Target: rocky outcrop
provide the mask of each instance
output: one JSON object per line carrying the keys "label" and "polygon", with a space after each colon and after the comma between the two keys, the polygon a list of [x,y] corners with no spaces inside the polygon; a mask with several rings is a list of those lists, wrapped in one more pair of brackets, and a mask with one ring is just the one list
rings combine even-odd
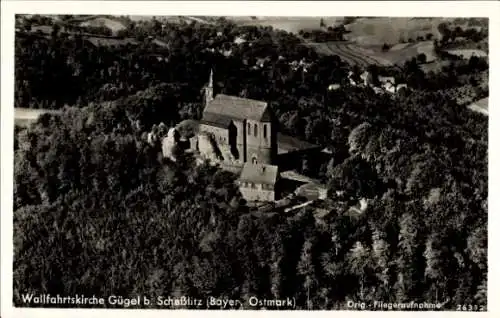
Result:
{"label": "rocky outcrop", "polygon": [[167,158],[173,160],[171,161],[176,161],[175,155],[175,151],[176,151],[178,146],[179,136],[175,128],[171,128],[168,132],[166,137],[162,139],[162,154],[164,158]]}

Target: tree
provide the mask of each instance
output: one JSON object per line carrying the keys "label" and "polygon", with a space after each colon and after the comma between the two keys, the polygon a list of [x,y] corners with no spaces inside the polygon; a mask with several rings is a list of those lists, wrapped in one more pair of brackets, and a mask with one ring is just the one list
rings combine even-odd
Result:
{"label": "tree", "polygon": [[350,251],[349,258],[350,269],[351,273],[359,277],[360,281],[359,296],[359,301],[366,301],[365,295],[366,296],[365,284],[367,273],[368,268],[370,265],[370,253],[368,248],[364,246],[361,242],[357,241],[354,245]]}
{"label": "tree", "polygon": [[474,298],[478,303],[482,310],[487,310],[487,294],[488,296],[487,287],[487,279],[485,278],[484,277],[481,283],[478,288],[476,295],[475,294]]}
{"label": "tree", "polygon": [[372,238],[373,257],[375,262],[375,267],[377,277],[382,283],[386,294],[389,290],[390,276],[390,247],[384,238],[382,233],[376,229],[373,233]]}
{"label": "tree", "polygon": [[405,212],[399,219],[399,224],[400,230],[399,234],[397,266],[399,271],[395,289],[396,287],[396,296],[399,301],[404,301],[409,298],[413,298],[413,293],[416,288],[417,276],[418,272],[416,264],[416,257],[418,246],[418,240],[417,221],[411,213]]}
{"label": "tree", "polygon": [[444,22],[443,22],[438,25],[438,30],[443,37],[446,35],[449,35],[450,32],[448,23]]}
{"label": "tree", "polygon": [[351,131],[348,138],[349,151],[352,155],[361,154],[370,137],[372,136],[373,130],[372,125],[367,122],[364,122]]}
{"label": "tree", "polygon": [[427,55],[426,57],[425,53],[420,53],[417,57],[418,62],[421,64],[425,64],[427,60]]}
{"label": "tree", "polygon": [[441,241],[437,235],[433,233],[427,240],[425,249],[424,256],[426,260],[425,277],[431,281],[432,286],[435,291],[434,300],[438,303],[441,298],[441,291],[445,282],[442,263],[442,254],[439,247]]}
{"label": "tree", "polygon": [[301,294],[305,296],[305,305],[307,309],[312,309],[313,303],[311,299],[314,294],[314,291],[317,286],[315,271],[311,251],[313,246],[313,242],[307,239],[306,240],[302,248],[302,252],[297,267],[297,272],[300,277],[302,277],[303,294]]}
{"label": "tree", "polygon": [[61,28],[62,27],[58,24],[54,24],[52,28],[52,33],[50,34],[54,37],[58,36],[59,32]]}
{"label": "tree", "polygon": [[471,260],[482,270],[486,270],[487,266],[487,232],[484,226],[480,226],[475,228],[473,232],[470,235],[467,240],[467,247],[466,251],[467,251]]}

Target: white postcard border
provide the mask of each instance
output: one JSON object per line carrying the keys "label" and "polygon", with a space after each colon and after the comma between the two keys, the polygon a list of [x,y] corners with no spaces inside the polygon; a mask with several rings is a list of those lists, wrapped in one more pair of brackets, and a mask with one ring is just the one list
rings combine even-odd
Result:
{"label": "white postcard border", "polygon": [[[13,245],[12,241],[13,193],[13,141],[14,123],[13,119],[14,89],[14,14],[69,14],[157,15],[207,15],[228,16],[232,15],[251,16],[370,16],[483,17],[490,17],[490,45],[489,152],[489,232],[488,313],[469,313],[475,316],[500,316],[500,281],[499,277],[500,267],[498,262],[499,250],[497,242],[500,242],[499,228],[500,194],[495,185],[500,183],[500,169],[496,164],[500,158],[500,139],[494,138],[500,134],[500,125],[494,122],[499,116],[500,92],[492,88],[500,88],[500,4],[494,1],[349,1],[190,1],[1,1],[1,8],[1,202],[1,294],[1,317],[104,317],[110,315],[118,317],[193,317],[200,314],[206,317],[216,317],[234,315],[252,317],[256,315],[263,316],[302,317],[305,313],[301,311],[278,312],[274,311],[242,311],[150,310],[86,309],[44,309],[12,308],[12,275]],[[418,316],[423,314],[429,317],[454,317],[468,314],[457,312],[390,312],[318,311],[310,314],[325,317],[348,315],[354,317]]]}

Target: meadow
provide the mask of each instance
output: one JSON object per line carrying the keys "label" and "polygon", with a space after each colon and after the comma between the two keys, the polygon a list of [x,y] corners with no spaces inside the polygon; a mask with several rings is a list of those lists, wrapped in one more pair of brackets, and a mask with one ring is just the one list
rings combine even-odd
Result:
{"label": "meadow", "polygon": [[46,109],[40,109],[20,108],[16,107],[14,110],[15,116],[14,115],[15,121],[15,125],[22,126],[24,127],[36,121],[42,114],[47,113],[55,113],[58,111]]}

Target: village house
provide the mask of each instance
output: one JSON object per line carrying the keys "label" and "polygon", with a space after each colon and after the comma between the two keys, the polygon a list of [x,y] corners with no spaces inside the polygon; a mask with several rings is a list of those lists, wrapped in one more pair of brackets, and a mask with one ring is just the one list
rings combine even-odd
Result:
{"label": "village house", "polygon": [[376,78],[369,72],[365,71],[360,75],[361,83],[358,83],[352,78],[353,74],[352,72],[349,73],[348,78],[351,85],[357,86],[361,84],[365,86],[370,87],[378,94],[380,94],[384,92],[388,92],[394,94],[398,92],[403,88],[407,88],[407,84],[403,83],[396,84],[396,81],[394,77],[389,77],[379,76]]}
{"label": "village house", "polygon": [[242,44],[246,42],[247,42],[244,36],[239,36],[235,38],[233,42],[238,45]]}

